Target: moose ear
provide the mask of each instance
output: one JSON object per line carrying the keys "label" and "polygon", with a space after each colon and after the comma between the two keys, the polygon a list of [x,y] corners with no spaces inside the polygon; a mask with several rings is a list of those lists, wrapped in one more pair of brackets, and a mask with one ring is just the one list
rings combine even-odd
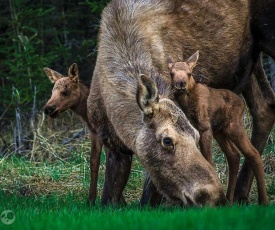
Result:
{"label": "moose ear", "polygon": [[43,69],[46,74],[51,82],[54,83],[58,80],[62,78],[64,76],[59,73],[47,67],[46,67]]}
{"label": "moose ear", "polygon": [[78,72],[78,67],[76,63],[73,63],[70,67],[68,72],[68,76],[71,82],[74,83],[78,83],[79,79]]}
{"label": "moose ear", "polygon": [[169,68],[170,70],[175,62],[173,58],[169,55],[167,58],[168,69]]}
{"label": "moose ear", "polygon": [[189,66],[191,70],[192,71],[194,67],[195,67],[199,57],[199,50],[197,50],[197,52],[192,55],[187,61],[187,63]]}
{"label": "moose ear", "polygon": [[199,132],[194,128],[195,136],[195,142],[197,147],[199,148],[199,144],[200,136]]}
{"label": "moose ear", "polygon": [[136,99],[138,104],[140,108],[143,112],[145,116],[147,116],[152,117],[154,112],[158,107],[159,96],[157,87],[155,83],[152,79],[147,76],[143,74],[142,74],[138,76],[138,86],[136,95]]}

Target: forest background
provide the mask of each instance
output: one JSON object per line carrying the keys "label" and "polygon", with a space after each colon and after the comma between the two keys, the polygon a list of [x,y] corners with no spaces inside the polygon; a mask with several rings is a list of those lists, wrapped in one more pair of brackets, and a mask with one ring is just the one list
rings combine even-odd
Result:
{"label": "forest background", "polygon": [[102,10],[108,1],[106,0],[74,0],[64,1],[42,0],[35,1],[23,0],[5,0],[0,2],[0,66],[1,70],[0,79],[0,155],[11,143],[17,153],[29,149],[26,139],[33,139],[34,131],[37,121],[37,114],[42,110],[43,106],[50,97],[51,93],[52,85],[44,73],[43,68],[48,67],[66,76],[68,71],[69,66],[73,63],[78,63],[80,78],[88,84],[90,84],[97,54],[96,50],[100,16]]}

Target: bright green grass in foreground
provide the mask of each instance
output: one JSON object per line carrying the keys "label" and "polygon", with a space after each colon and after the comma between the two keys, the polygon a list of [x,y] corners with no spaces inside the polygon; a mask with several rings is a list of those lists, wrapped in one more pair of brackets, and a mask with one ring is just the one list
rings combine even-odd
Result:
{"label": "bright green grass in foreground", "polygon": [[14,195],[10,196],[6,194],[0,193],[0,213],[4,210],[11,210],[16,214],[16,219],[14,223],[10,225],[4,225],[0,220],[0,229],[95,229],[148,229],[152,230],[159,229],[251,229],[274,229],[275,221],[275,205],[271,205],[267,207],[255,206],[230,207],[210,209],[211,208],[191,209],[185,210],[177,208],[175,209],[168,208],[154,209],[139,209],[137,205],[131,205],[124,208],[101,208],[99,205],[95,207],[88,207],[84,201],[75,200],[73,196],[68,196],[63,199],[58,198],[54,196],[48,197],[18,197]]}

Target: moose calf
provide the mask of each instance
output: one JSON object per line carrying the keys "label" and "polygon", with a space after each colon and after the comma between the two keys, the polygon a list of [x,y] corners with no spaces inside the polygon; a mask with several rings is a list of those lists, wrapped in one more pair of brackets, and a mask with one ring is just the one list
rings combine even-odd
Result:
{"label": "moose calf", "polygon": [[78,72],[78,67],[75,63],[70,66],[68,73],[68,77],[65,77],[61,74],[49,68],[43,68],[46,74],[52,83],[54,83],[54,87],[52,91],[52,95],[44,107],[44,113],[52,118],[56,118],[59,114],[65,111],[70,109],[81,117],[88,127],[90,131],[91,139],[91,149],[90,162],[91,178],[88,202],[93,204],[95,203],[97,186],[98,174],[100,158],[101,151],[102,145],[93,134],[92,130],[93,130],[92,126],[88,120],[87,113],[87,99],[89,94],[90,88],[79,79]]}
{"label": "moose calf", "polygon": [[213,166],[211,147],[212,149],[212,136],[216,139],[227,159],[229,167],[229,178],[227,194],[226,195],[229,202],[233,204],[233,199],[240,162],[240,157],[238,153],[238,149],[242,152],[245,157],[250,163],[257,180],[258,194],[258,199],[260,204],[268,204],[267,194],[265,184],[263,163],[259,153],[253,146],[250,141],[243,126],[243,121],[245,106],[241,98],[231,91],[223,89],[214,89],[195,81],[192,75],[192,71],[196,64],[200,53],[198,51],[185,62],[176,62],[170,57],[168,57],[168,65],[172,81],[172,87],[174,91],[174,97],[190,121],[198,130],[200,134],[200,139],[199,144],[203,155]]}

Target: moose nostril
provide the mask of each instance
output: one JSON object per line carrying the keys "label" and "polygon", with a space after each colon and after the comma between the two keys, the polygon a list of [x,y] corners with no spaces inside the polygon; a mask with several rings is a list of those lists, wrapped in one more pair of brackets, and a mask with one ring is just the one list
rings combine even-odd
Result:
{"label": "moose nostril", "polygon": [[55,106],[51,106],[53,107],[45,107],[44,112],[47,116],[48,115],[52,114],[55,110]]}
{"label": "moose nostril", "polygon": [[210,199],[210,195],[207,190],[201,189],[203,190],[201,190],[197,192],[196,191],[195,199],[197,203],[202,205],[206,204],[209,199]]}
{"label": "moose nostril", "polygon": [[175,86],[177,89],[184,89],[186,85],[186,83],[182,81],[180,81],[176,83]]}

